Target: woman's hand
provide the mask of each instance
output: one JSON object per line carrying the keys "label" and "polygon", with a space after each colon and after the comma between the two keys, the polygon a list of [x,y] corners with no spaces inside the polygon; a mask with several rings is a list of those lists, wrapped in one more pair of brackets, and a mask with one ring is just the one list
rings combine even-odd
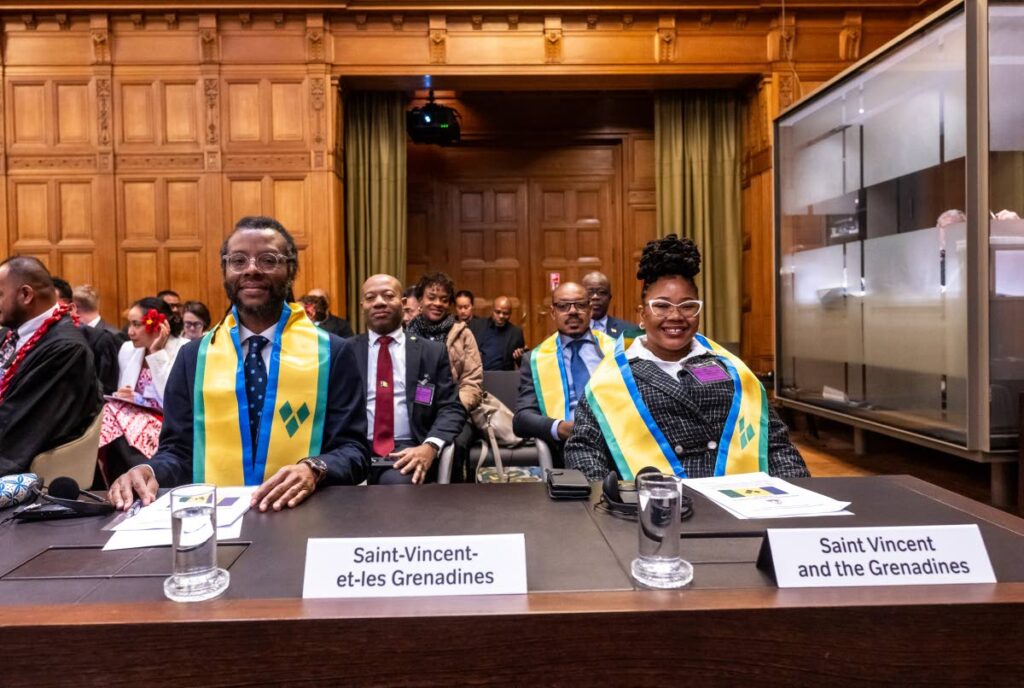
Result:
{"label": "woman's hand", "polygon": [[127,401],[134,401],[134,392],[132,386],[125,385],[115,391],[114,396]]}
{"label": "woman's hand", "polygon": [[165,348],[170,335],[170,324],[166,321],[160,324],[158,333],[147,349],[148,354],[153,354]]}

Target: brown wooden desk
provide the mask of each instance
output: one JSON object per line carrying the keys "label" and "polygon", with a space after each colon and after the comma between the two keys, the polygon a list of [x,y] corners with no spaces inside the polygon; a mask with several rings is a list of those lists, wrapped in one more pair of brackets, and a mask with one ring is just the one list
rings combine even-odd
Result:
{"label": "brown wooden desk", "polygon": [[[975,522],[981,525],[1000,583],[991,585],[775,590],[753,566],[743,546],[719,548],[730,561],[697,561],[695,587],[673,592],[633,591],[623,569],[633,524],[612,522],[583,503],[552,503],[538,486],[444,486],[413,488],[340,488],[325,491],[292,513],[248,516],[242,535],[254,543],[232,563],[232,584],[226,598],[193,605],[174,604],[161,599],[162,574],[124,578],[0,580],[0,641],[5,659],[0,685],[80,684],[141,685],[173,683],[179,685],[355,684],[450,685],[486,682],[526,685],[654,684],[739,685],[746,683],[825,686],[873,682],[896,685],[1024,685],[1024,585],[1023,581],[1024,521],[908,477],[815,480],[811,486],[835,497],[853,496],[855,517],[843,519],[843,525]],[[305,538],[315,536],[474,533],[526,532],[530,594],[523,596],[311,601],[299,600]],[[7,572],[27,556],[60,542],[102,543],[97,524],[81,520],[71,525],[39,524],[0,531],[0,569]],[[690,528],[751,527],[699,506]],[[812,525],[815,518],[785,525]]]}

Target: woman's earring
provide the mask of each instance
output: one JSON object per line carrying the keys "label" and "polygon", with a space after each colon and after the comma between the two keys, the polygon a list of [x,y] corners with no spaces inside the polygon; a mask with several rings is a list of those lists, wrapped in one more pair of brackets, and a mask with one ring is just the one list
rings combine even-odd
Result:
{"label": "woman's earring", "polygon": [[645,325],[642,321],[638,323],[641,330],[645,330]]}

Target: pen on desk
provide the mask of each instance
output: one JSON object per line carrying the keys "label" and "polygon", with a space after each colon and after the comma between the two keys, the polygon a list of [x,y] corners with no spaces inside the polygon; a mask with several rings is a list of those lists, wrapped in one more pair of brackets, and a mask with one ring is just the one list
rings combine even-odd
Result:
{"label": "pen on desk", "polygon": [[137,514],[141,510],[142,506],[141,499],[136,499],[129,508],[126,513],[125,517],[129,518]]}

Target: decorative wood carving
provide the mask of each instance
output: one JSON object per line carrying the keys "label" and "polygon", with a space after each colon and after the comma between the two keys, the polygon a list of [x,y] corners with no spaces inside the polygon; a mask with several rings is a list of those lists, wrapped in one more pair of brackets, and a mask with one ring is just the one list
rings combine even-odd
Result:
{"label": "decorative wood carving", "polygon": [[211,63],[217,61],[217,34],[216,29],[210,28],[204,28],[200,29],[201,63]]}
{"label": "decorative wood carving", "polygon": [[713,17],[712,13],[708,12],[703,12],[699,20],[699,29],[704,30],[709,29],[712,25],[713,21]]}
{"label": "decorative wood carving", "polygon": [[280,29],[285,26],[285,14],[282,12],[277,12],[272,15],[273,22],[276,28]]}
{"label": "decorative wood carving", "polygon": [[479,14],[475,14],[471,16],[471,23],[473,30],[481,30],[483,21],[483,15]]}
{"label": "decorative wood carving", "polygon": [[247,29],[251,28],[252,20],[252,14],[249,12],[239,12],[239,18],[242,28]]}
{"label": "decorative wood carving", "polygon": [[562,37],[563,33],[561,20],[561,16],[546,16],[544,20],[544,32],[545,62],[551,64],[560,63],[562,59]]}
{"label": "decorative wood carving", "polygon": [[519,24],[519,14],[508,14],[507,21],[509,30],[518,30]]}
{"label": "decorative wood carving", "polygon": [[674,45],[676,38],[676,19],[674,15],[660,15],[657,32],[657,62],[662,63],[670,63],[674,61]]}
{"label": "decorative wood carving", "polygon": [[26,30],[35,30],[37,26],[37,23],[35,15],[31,13],[26,13],[21,15],[21,20]]}
{"label": "decorative wood carving", "polygon": [[323,150],[318,150],[313,152],[313,167],[316,168],[321,169],[325,167],[325,161],[326,157]]}
{"label": "decorative wood carving", "polygon": [[325,83],[324,79],[319,77],[310,79],[311,101],[311,106],[314,113],[314,143],[321,146],[324,142],[323,125],[323,113],[325,102]]}
{"label": "decorative wood carving", "polygon": [[633,27],[634,21],[634,15],[630,14],[624,14],[622,20],[624,29],[629,29]]}
{"label": "decorative wood carving", "polygon": [[745,13],[737,13],[735,21],[735,25],[736,29],[741,30],[746,29],[748,22],[748,15]]}
{"label": "decorative wood carving", "polygon": [[177,29],[178,25],[178,17],[176,13],[172,12],[164,14],[164,18],[168,29],[173,30]]}
{"label": "decorative wood carving", "polygon": [[224,169],[230,171],[255,171],[264,172],[268,170],[305,170],[309,168],[310,159],[307,152],[289,154],[227,154],[223,155]]}
{"label": "decorative wood carving", "polygon": [[7,159],[8,169],[17,170],[74,170],[95,171],[97,167],[96,155],[64,156],[26,156],[10,155]]}
{"label": "decorative wood carving", "polygon": [[70,26],[68,15],[65,13],[58,13],[54,16],[60,30],[67,30]]}
{"label": "decorative wood carving", "polygon": [[839,59],[847,61],[857,61],[860,57],[860,50],[862,30],[862,13],[858,11],[854,12],[846,12],[844,17],[843,26],[839,34]]}
{"label": "decorative wood carving", "polygon": [[429,20],[429,58],[431,64],[444,64],[447,60],[447,34],[446,17],[443,15],[430,15]]}
{"label": "decorative wood carving", "polygon": [[119,169],[179,169],[202,170],[204,156],[200,154],[168,155],[155,154],[138,154],[134,155],[116,155],[116,164]]}
{"label": "decorative wood carving", "polygon": [[109,146],[111,142],[110,123],[111,95],[112,91],[111,86],[111,80],[108,78],[97,78],[96,83],[97,106],[98,112],[98,141],[101,146]]}
{"label": "decorative wood carving", "polygon": [[92,64],[97,65],[101,65],[110,64],[110,58],[109,33],[106,27],[101,28],[91,28],[90,32],[92,47]]}
{"label": "decorative wood carving", "polygon": [[591,30],[596,29],[597,24],[599,18],[597,14],[588,14],[586,20],[587,29]]}
{"label": "decorative wood carving", "polygon": [[358,30],[366,30],[368,18],[366,13],[357,13],[355,16],[355,20],[356,26]]}
{"label": "decorative wood carving", "polygon": [[778,78],[778,101],[780,110],[785,108],[792,104],[797,98],[794,74],[790,73],[781,73]]}
{"label": "decorative wood carving", "polygon": [[792,61],[796,31],[796,17],[790,13],[785,16],[785,25],[781,17],[772,21],[770,27],[767,38],[767,58],[768,62]]}
{"label": "decorative wood carving", "polygon": [[133,13],[129,15],[129,18],[132,23],[135,30],[142,30],[145,26],[145,20],[144,16],[140,13]]}
{"label": "decorative wood carving", "polygon": [[395,13],[397,14],[392,14],[391,18],[392,26],[395,31],[402,31],[404,27],[404,15],[399,13]]}
{"label": "decorative wood carving", "polygon": [[324,41],[324,33],[322,28],[315,28],[311,29],[307,29],[308,55],[309,61],[314,62],[323,62],[325,58]]}
{"label": "decorative wood carving", "polygon": [[205,158],[206,171],[215,172],[221,170],[220,150],[214,151],[207,151]]}
{"label": "decorative wood carving", "polygon": [[219,110],[218,106],[219,86],[219,80],[215,78],[206,78],[204,81],[204,93],[206,101],[207,115],[207,129],[206,140],[207,144],[213,145],[217,143],[218,139],[218,132]]}
{"label": "decorative wood carving", "polygon": [[113,171],[113,155],[109,152],[99,152],[96,156],[96,163],[98,171],[102,173],[109,173]]}

